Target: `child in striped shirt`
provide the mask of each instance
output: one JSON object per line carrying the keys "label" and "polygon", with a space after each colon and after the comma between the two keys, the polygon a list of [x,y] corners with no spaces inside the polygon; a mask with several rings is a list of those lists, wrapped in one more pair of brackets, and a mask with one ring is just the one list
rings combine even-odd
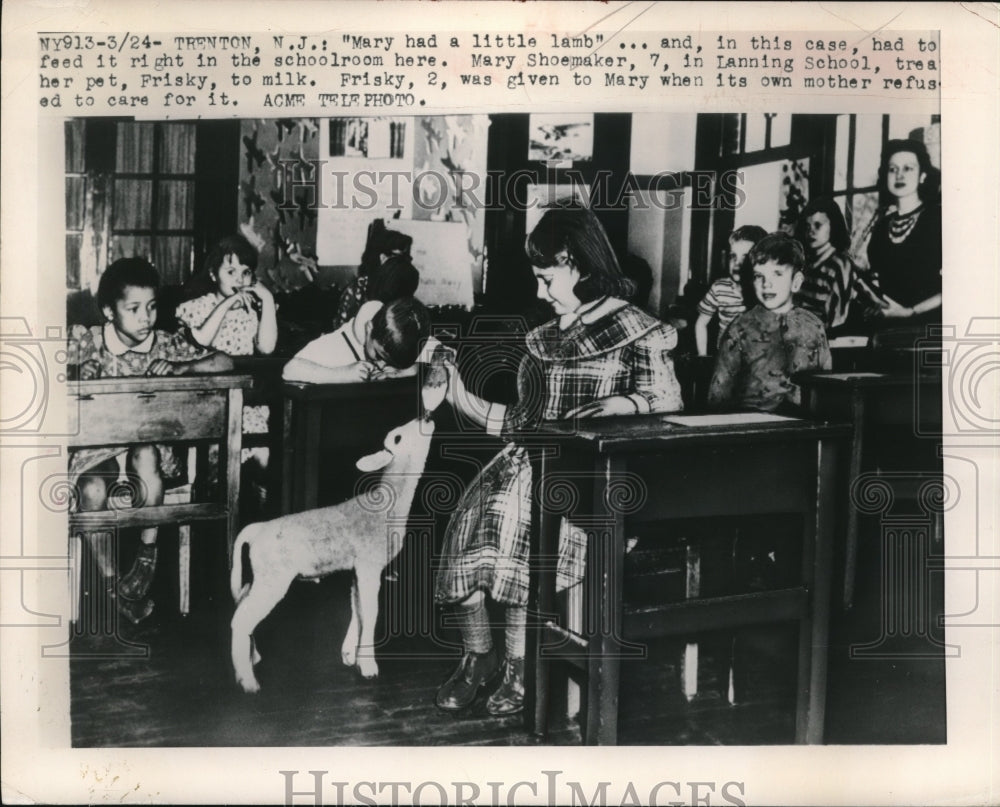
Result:
{"label": "child in striped shirt", "polygon": [[695,324],[695,337],[698,356],[708,355],[708,325],[717,314],[719,321],[717,343],[721,343],[722,338],[729,324],[746,309],[741,281],[741,272],[747,256],[755,244],[766,235],[765,229],[755,225],[744,225],[733,231],[729,237],[729,254],[728,258],[729,276],[715,280],[698,306],[698,317]]}

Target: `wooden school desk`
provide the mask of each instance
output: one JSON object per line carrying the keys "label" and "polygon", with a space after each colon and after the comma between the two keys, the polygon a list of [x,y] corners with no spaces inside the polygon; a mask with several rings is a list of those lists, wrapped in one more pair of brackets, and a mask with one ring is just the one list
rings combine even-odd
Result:
{"label": "wooden school desk", "polygon": [[[794,379],[802,388],[803,402],[810,412],[821,418],[849,422],[854,426],[848,466],[848,486],[864,472],[882,465],[893,451],[898,454],[919,447],[919,442],[940,444],[942,417],[942,376],[940,372],[927,371],[916,375],[908,372],[804,373]],[[845,546],[845,565],[843,595],[844,606],[849,608],[853,605],[858,547],[858,511],[851,499],[848,506]],[[889,440],[880,440],[879,431],[887,427],[894,429]],[[942,473],[939,465],[935,472]]]}
{"label": "wooden school desk", "polygon": [[416,377],[354,383],[328,384],[283,383],[282,388],[284,402],[283,429],[282,514],[315,508],[319,502],[321,447],[327,445],[349,458],[352,463],[365,454],[379,449],[389,429],[417,416],[420,404],[419,386]]}
{"label": "wooden school desk", "polygon": [[[71,405],[69,448],[157,443],[217,442],[220,446],[219,486],[222,501],[70,513],[70,525],[77,568],[80,573],[80,532],[148,527],[171,523],[180,524],[180,611],[186,614],[189,607],[190,521],[223,520],[226,524],[227,548],[230,560],[238,525],[243,391],[253,383],[248,375],[185,375],[177,376],[108,378],[73,382],[69,389],[78,401],[76,406]],[[77,620],[79,604],[73,596],[72,619]]]}
{"label": "wooden school desk", "polygon": [[[798,687],[796,706],[796,743],[820,743],[823,739],[830,581],[834,513],[840,493],[834,484],[837,444],[846,440],[850,427],[768,416],[744,417],[727,426],[714,416],[655,415],[544,424],[538,437],[540,475],[537,488],[533,562],[535,605],[541,620],[534,652],[535,733],[546,733],[550,709],[550,665],[568,662],[584,671],[587,715],[583,735],[586,744],[616,744],[621,659],[638,656],[643,639],[787,620],[799,622]],[[627,610],[623,602],[623,571],[626,537],[631,526],[644,521],[794,512],[802,515],[802,566],[796,585],[783,589],[679,601]],[[555,570],[552,559],[557,556],[560,510],[566,499],[566,482],[592,491],[592,503],[576,523],[588,531],[587,571],[583,584],[584,636],[571,632],[548,617],[556,613]]]}

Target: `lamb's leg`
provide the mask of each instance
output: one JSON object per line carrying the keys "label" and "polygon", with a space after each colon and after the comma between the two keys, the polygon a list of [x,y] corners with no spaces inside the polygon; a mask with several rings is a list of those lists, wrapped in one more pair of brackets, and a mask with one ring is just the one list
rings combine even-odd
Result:
{"label": "lamb's leg", "polygon": [[369,568],[360,568],[356,569],[361,631],[357,654],[357,661],[360,672],[366,679],[378,676],[378,666],[375,659],[374,648],[374,633],[378,615],[378,608],[381,578],[381,569],[375,567]]}
{"label": "lamb's leg", "polygon": [[348,666],[354,666],[357,659],[357,649],[359,638],[359,604],[358,583],[356,577],[352,577],[351,586],[351,617],[342,646],[342,662]]}
{"label": "lamb's leg", "polygon": [[253,663],[259,658],[252,640],[252,634],[257,625],[268,615],[287,592],[291,579],[276,582],[271,580],[256,580],[235,611],[232,621],[232,660],[237,682],[245,692],[252,693],[259,691],[259,685],[253,671]]}

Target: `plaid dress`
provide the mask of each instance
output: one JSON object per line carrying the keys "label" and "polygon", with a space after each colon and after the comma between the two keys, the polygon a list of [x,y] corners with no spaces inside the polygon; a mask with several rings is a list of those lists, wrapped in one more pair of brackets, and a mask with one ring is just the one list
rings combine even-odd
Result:
{"label": "plaid dress", "polygon": [[[530,433],[540,421],[561,419],[573,408],[610,396],[627,395],[642,413],[681,410],[682,403],[671,355],[678,339],[674,329],[621,300],[609,299],[596,306],[563,331],[559,331],[554,322],[527,333],[527,351],[518,369],[518,403],[506,410],[501,435],[509,442],[479,474],[466,490],[450,520],[444,540],[443,562],[437,577],[435,596],[439,602],[458,602],[477,590],[487,590],[495,601],[511,605],[526,605],[529,588],[528,558],[531,511],[532,471],[527,449],[518,443],[518,436]],[[557,583],[563,589],[583,578],[587,535],[564,520],[561,528]]]}

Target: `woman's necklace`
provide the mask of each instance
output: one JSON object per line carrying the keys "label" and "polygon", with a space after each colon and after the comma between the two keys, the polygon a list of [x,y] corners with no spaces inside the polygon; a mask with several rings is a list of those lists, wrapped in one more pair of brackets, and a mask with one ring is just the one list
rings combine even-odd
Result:
{"label": "woman's necklace", "polygon": [[923,206],[921,205],[904,215],[900,215],[898,212],[889,219],[889,237],[891,242],[895,244],[900,244],[908,237],[915,225]]}

